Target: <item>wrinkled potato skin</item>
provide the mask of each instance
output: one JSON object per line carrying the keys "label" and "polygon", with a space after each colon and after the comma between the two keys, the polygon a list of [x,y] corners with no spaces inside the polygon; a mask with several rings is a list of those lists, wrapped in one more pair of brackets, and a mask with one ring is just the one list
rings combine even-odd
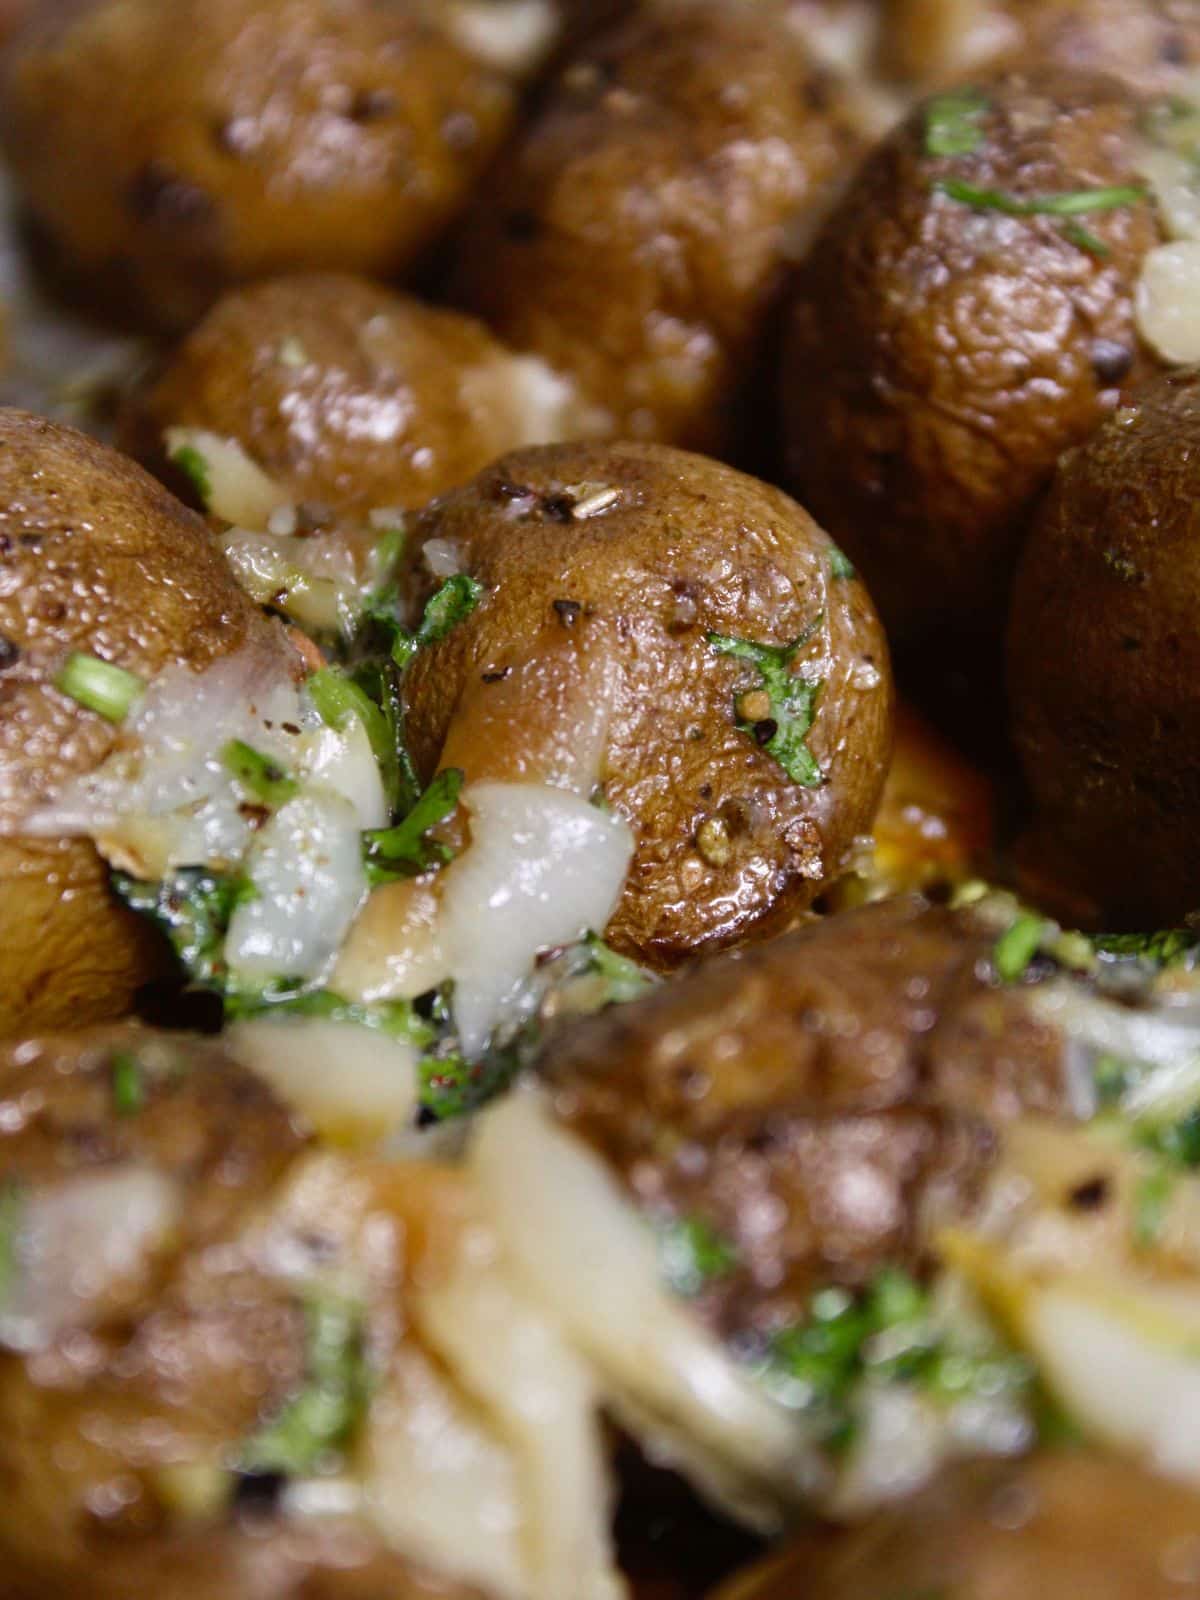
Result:
{"label": "wrinkled potato skin", "polygon": [[1166,374],[1082,448],[1066,456],[1025,551],[1015,587],[1008,642],[1008,665],[1014,736],[1036,805],[1047,854],[1111,917],[1152,926],[1180,919],[1200,903],[1200,709],[1195,690],[1200,663],[1196,618],[1200,600],[1200,570],[1195,541],[1196,454],[1200,447],[1200,374]]}
{"label": "wrinkled potato skin", "polygon": [[1140,107],[1123,87],[1100,78],[1041,72],[1003,76],[982,85],[991,107],[980,126],[986,138],[975,153],[940,159],[926,154],[923,107],[875,152],[832,216],[797,280],[783,366],[784,433],[790,486],[861,566],[894,641],[953,626],[994,635],[999,628],[1018,543],[1061,450],[1081,441],[1155,365],[1136,337],[1131,298],[1143,255],[1162,239],[1156,213],[1147,202],[1086,216],[1086,226],[1111,252],[1102,259],[1066,239],[1053,216],[1014,217],[976,210],[934,190],[940,178],[1022,196],[1140,184],[1133,163]]}
{"label": "wrinkled potato skin", "polygon": [[329,274],[280,279],[232,292],[217,305],[154,376],[128,399],[118,439],[126,450],[161,474],[167,470],[162,443],[165,428],[182,424],[236,439],[264,470],[299,501],[361,516],[373,508],[416,507],[473,475],[503,451],[525,441],[518,401],[511,396],[509,356],[479,323],[450,311],[428,307],[352,276]]}
{"label": "wrinkled potato skin", "polygon": [[983,1463],[958,1469],[908,1502],[876,1516],[860,1531],[839,1536],[805,1538],[790,1552],[723,1588],[716,1600],[795,1600],[802,1594],[826,1600],[899,1600],[900,1595],[943,1600],[1133,1600],[1177,1600],[1195,1586],[1180,1574],[1180,1555],[1194,1548],[1200,1501],[1190,1488],[1150,1474],[1129,1463],[1072,1451],[1015,1464]]}
{"label": "wrinkled potato skin", "polygon": [[5,663],[0,678],[0,1035],[109,1017],[126,1008],[135,987],[156,973],[162,957],[145,927],[111,899],[103,870],[90,844],[20,840],[21,820],[63,780],[96,766],[114,745],[116,728],[55,690],[52,682],[72,649],[100,656],[147,678],[180,658],[198,669],[260,634],[268,648],[286,648],[234,581],[202,523],[131,462],[71,429],[15,411],[0,411],[0,639]]}
{"label": "wrinkled potato skin", "polygon": [[881,46],[881,64],[887,73],[929,89],[959,79],[1006,59],[1111,74],[1122,79],[1140,92],[1164,94],[1184,88],[1187,74],[1200,65],[1200,13],[1190,0],[985,0],[979,9],[950,0],[887,0]]}
{"label": "wrinkled potato skin", "polygon": [[730,432],[739,384],[750,369],[787,262],[787,229],[854,155],[857,142],[837,85],[809,61],[800,40],[770,5],[669,4],[653,7],[597,40],[565,69],[537,117],[503,162],[460,242],[455,290],[460,303],[483,317],[512,347],[533,352],[578,381],[584,396],[609,415],[609,433],[716,451]]}
{"label": "wrinkled potato skin", "polygon": [[[883,780],[890,740],[891,682],[885,640],[861,583],[832,577],[826,537],[788,497],[722,465],[656,445],[566,445],[512,454],[422,515],[409,534],[412,560],[431,537],[456,542],[465,568],[489,590],[477,609],[441,642],[419,654],[408,678],[409,742],[420,771],[459,765],[470,779],[535,779],[571,764],[574,716],[609,698],[599,772],[607,802],[634,828],[635,857],[607,937],[618,947],[657,967],[671,967],[690,954],[773,932],[801,912],[841,863],[854,837],[869,828]],[[708,631],[775,645],[792,641],[821,614],[827,678],[808,743],[827,779],[814,789],[794,784],[774,758],[736,727],[734,699],[758,678],[744,663],[718,656],[705,639]],[[562,509],[566,486],[586,482],[620,488],[620,500],[597,516],[577,520]],[[696,833],[710,818],[724,823],[732,849],[722,865],[697,853]]]}
{"label": "wrinkled potato skin", "polygon": [[1029,1015],[1020,991],[991,988],[978,975],[995,938],[972,919],[909,895],[851,912],[701,965],[641,1000],[562,1028],[547,1038],[540,1065],[559,1119],[603,1156],[640,1207],[656,1218],[701,1218],[737,1248],[737,1266],[704,1291],[696,1308],[728,1338],[793,1324],[805,1316],[810,1293],[832,1283],[864,1287],[886,1266],[922,1267],[938,1224],[969,1214],[994,1155],[995,1126],[1024,1111],[1059,1112],[1067,1104],[1063,1042]]}
{"label": "wrinkled potato skin", "polygon": [[[233,1243],[305,1145],[287,1113],[262,1083],[231,1061],[216,1043],[120,1025],[14,1044],[0,1051],[0,1102],[6,1114],[0,1149],[0,1178],[31,1193],[127,1167],[151,1168],[179,1187],[180,1222],[143,1271],[81,1302],[78,1323],[29,1356],[6,1351],[0,1359],[0,1475],[6,1487],[0,1511],[0,1545],[13,1560],[65,1576],[86,1572],[110,1534],[152,1532],[162,1514],[153,1480],[155,1467],[181,1461],[213,1462],[293,1391],[304,1372],[303,1312],[288,1285],[254,1272]],[[114,1108],[113,1057],[119,1051],[141,1062],[142,1105],[133,1115]]]}
{"label": "wrinkled potato skin", "polygon": [[200,0],[44,0],[14,41],[3,80],[0,125],[5,149],[29,205],[73,278],[138,319],[176,328],[192,322],[228,284],[308,265],[387,274],[403,270],[455,214],[512,118],[513,89],[473,60],[411,0]]}

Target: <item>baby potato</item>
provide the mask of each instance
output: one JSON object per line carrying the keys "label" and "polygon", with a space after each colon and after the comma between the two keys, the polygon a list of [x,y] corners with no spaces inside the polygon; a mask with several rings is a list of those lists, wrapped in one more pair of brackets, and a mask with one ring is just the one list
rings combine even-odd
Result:
{"label": "baby potato", "polygon": [[419,562],[453,565],[483,586],[483,598],[470,616],[416,658],[407,683],[409,739],[420,772],[459,767],[471,781],[545,782],[593,795],[631,825],[635,856],[607,936],[621,950],[664,969],[695,952],[770,933],[798,915],[839,870],[857,836],[870,829],[891,744],[891,683],[886,644],[865,588],[812,520],[783,494],[718,463],[658,445],[565,445],[511,454],[425,511],[410,528],[409,557],[420,586]]}
{"label": "baby potato", "polygon": [[295,268],[328,267],[386,274],[403,271],[457,211],[511,123],[515,90],[506,76],[465,51],[449,18],[410,0],[207,0],[50,0],[37,6],[12,46],[1,86],[0,138],[26,203],[69,277],[140,321],[176,328],[192,321],[230,284]]}
{"label": "baby potato", "polygon": [[1200,668],[1200,626],[1197,621],[1200,568],[1195,539],[1196,460],[1200,445],[1200,373],[1161,376],[1079,449],[1066,455],[1030,538],[1015,583],[1008,641],[1008,668],[1014,737],[1037,809],[1039,852],[1111,919],[1152,925],[1177,920],[1200,905],[1200,716],[1194,687]]}
{"label": "baby potato", "polygon": [[1006,58],[1113,74],[1141,91],[1165,94],[1184,86],[1187,74],[1200,64],[1200,13],[1190,0],[964,0],[885,0],[880,50],[882,67],[887,74],[929,89],[956,80]]}
{"label": "baby potato", "polygon": [[876,150],[829,220],[796,281],[783,361],[782,400],[789,481],[800,498],[861,566],[894,640],[950,630],[994,636],[1000,628],[1018,544],[1061,451],[1085,438],[1158,364],[1136,332],[1133,299],[1141,262],[1165,234],[1137,173],[1141,104],[1119,83],[1072,72],[1002,74],[979,88],[932,98]]}
{"label": "baby potato", "polygon": [[131,462],[74,430],[19,412],[0,410],[0,1035],[119,1014],[128,1008],[134,989],[157,971],[159,955],[145,925],[110,898],[105,871],[90,843],[22,837],[22,826],[68,777],[98,765],[120,737],[117,725],[55,687],[72,652],[93,656],[145,678],[178,659],[198,669],[260,635],[265,649],[289,650],[235,583],[202,523]]}
{"label": "baby potato", "polygon": [[340,274],[316,274],[272,280],[233,291],[222,299],[157,371],[127,399],[118,434],[123,448],[161,474],[169,470],[163,440],[168,429],[182,426],[233,439],[292,500],[356,517],[375,509],[416,507],[470,477],[503,451],[570,431],[570,392],[531,360],[513,357],[475,320],[398,295],[362,279]]}
{"label": "baby potato", "polygon": [[715,449],[729,434],[738,386],[751,370],[783,272],[830,180],[840,173],[858,143],[842,88],[814,63],[776,6],[677,1],[651,7],[598,37],[564,68],[532,123],[505,158],[468,221],[458,249],[454,294],[516,349],[531,351],[578,382],[585,397],[608,413],[610,434]]}
{"label": "baby potato", "polygon": [[1171,1600],[1188,1587],[1180,1554],[1193,1549],[1200,1504],[1193,1490],[1117,1460],[1069,1449],[1018,1463],[978,1464],[956,1470],[914,1498],[873,1518],[860,1530],[839,1535],[810,1536],[757,1571],[743,1575],[721,1590],[716,1600],[791,1600],[809,1594],[825,1600],[918,1600],[986,1600],[1017,1595],[1036,1600]]}

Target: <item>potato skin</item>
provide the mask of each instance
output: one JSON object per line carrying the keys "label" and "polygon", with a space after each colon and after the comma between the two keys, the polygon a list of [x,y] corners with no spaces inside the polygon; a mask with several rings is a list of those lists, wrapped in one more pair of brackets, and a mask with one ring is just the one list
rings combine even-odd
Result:
{"label": "potato skin", "polygon": [[202,523],[131,462],[80,433],[21,412],[0,410],[0,871],[0,1035],[109,1017],[127,1009],[134,989],[160,969],[162,954],[144,926],[110,898],[105,874],[90,844],[21,840],[20,824],[62,781],[99,764],[114,744],[117,730],[55,689],[52,682],[71,650],[95,654],[148,678],[172,661],[185,660],[196,669],[258,636],[267,648],[288,648],[235,583]]}
{"label": "potato skin", "polygon": [[1015,1595],[1038,1600],[1174,1600],[1190,1585],[1177,1568],[1180,1552],[1193,1549],[1200,1501],[1190,1487],[1154,1476],[1130,1463],[1068,1450],[1019,1463],[980,1463],[957,1469],[908,1502],[877,1515],[860,1530],[839,1536],[810,1536],[756,1572],[742,1575],[720,1591],[715,1600],[793,1600],[807,1594],[826,1600],[899,1600],[900,1595],[941,1600],[988,1600]]}
{"label": "potato skin", "polygon": [[1060,862],[1066,878],[1096,902],[1108,919],[1154,925],[1179,919],[1200,904],[1200,710],[1194,690],[1200,668],[1200,567],[1195,538],[1196,459],[1200,444],[1200,373],[1163,375],[1081,448],[1063,457],[1054,486],[1031,534],[1015,584],[1008,640],[1008,666],[1013,733],[1037,810],[1044,855]]}
{"label": "potato skin", "polygon": [[504,159],[479,206],[470,213],[458,252],[454,291],[459,303],[483,317],[514,348],[532,351],[577,380],[586,396],[610,416],[609,433],[716,451],[729,434],[740,382],[750,370],[788,260],[788,231],[857,150],[857,140],[840,88],[814,64],[773,5],[673,4],[670,0],[603,34],[565,68],[533,122]]}
{"label": "potato skin", "polygon": [[[837,871],[855,836],[869,828],[882,784],[890,741],[891,681],[885,641],[862,583],[833,575],[827,538],[788,497],[725,466],[659,445],[562,445],[512,454],[424,512],[411,529],[408,551],[416,562],[427,539],[450,540],[462,564],[489,591],[476,610],[440,643],[419,653],[408,680],[409,740],[420,771],[459,765],[470,779],[536,779],[571,763],[578,719],[606,703],[599,772],[606,800],[633,828],[637,848],[623,897],[606,935],[618,947],[657,967],[670,967],[692,953],[767,934],[794,918]],[[736,723],[735,699],[758,678],[744,663],[717,654],[705,637],[709,631],[766,644],[788,644],[820,618],[824,621],[802,661],[818,656],[825,682],[808,742],[826,777],[819,787],[802,787]],[[572,485],[619,489],[615,503],[585,519],[572,515]],[[702,855],[705,824],[719,843]]]}
{"label": "potato skin", "polygon": [[374,508],[416,507],[470,477],[503,451],[526,441],[520,395],[514,395],[509,353],[474,319],[426,305],[347,274],[312,274],[274,280],[233,291],[222,299],[157,372],[130,395],[120,422],[119,444],[161,475],[169,469],[163,454],[163,430],[179,424],[235,438],[264,470],[301,502],[360,516]]}
{"label": "potato skin", "polygon": [[139,320],[176,328],[190,323],[230,283],[307,265],[387,274],[404,270],[454,214],[510,123],[513,87],[468,56],[415,0],[218,0],[45,0],[15,39],[3,78],[0,136],[25,197],[71,277]]}
{"label": "potato skin", "polygon": [[994,635],[1002,625],[1004,603],[1020,537],[1061,451],[1086,437],[1155,364],[1136,336],[1131,298],[1143,255],[1163,237],[1155,211],[1147,201],[1083,217],[1108,253],[1101,257],[1067,238],[1055,216],[1010,216],[960,203],[935,187],[947,178],[1021,198],[1140,183],[1134,164],[1140,104],[1116,82],[1082,75],[1040,71],[1002,75],[981,85],[990,108],[979,124],[984,139],[974,153],[940,158],[926,153],[926,109],[920,108],[872,156],[830,219],[796,281],[783,362],[782,403],[789,482],[797,494],[862,568],[895,642],[935,627]]}
{"label": "potato skin", "polygon": [[696,1308],[727,1337],[752,1337],[803,1319],[812,1292],[832,1284],[866,1287],[884,1266],[925,1267],[936,1227],[970,1213],[995,1151],[995,1126],[1026,1110],[1055,1114],[1067,1105],[1062,1039],[1029,1016],[1021,990],[993,988],[979,975],[996,936],[965,913],[931,906],[919,897],[902,895],[706,962],[638,1001],[550,1033],[540,1065],[559,1119],[603,1156],[638,1205],[657,1220],[700,1219],[736,1248],[737,1266],[704,1291]]}

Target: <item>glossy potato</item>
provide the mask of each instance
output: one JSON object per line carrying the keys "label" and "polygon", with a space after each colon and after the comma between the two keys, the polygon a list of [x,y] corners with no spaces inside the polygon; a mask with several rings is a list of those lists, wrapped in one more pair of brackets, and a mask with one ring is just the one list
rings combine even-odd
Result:
{"label": "glossy potato", "polygon": [[682,1],[652,7],[597,39],[566,67],[534,120],[501,165],[459,242],[455,295],[516,349],[532,351],[578,381],[585,396],[609,415],[609,433],[712,449],[728,437],[740,382],[752,368],[776,291],[808,217],[857,149],[852,120],[837,82],[813,63],[774,3],[744,6]]}
{"label": "glossy potato", "polygon": [[26,201],[70,278],[138,319],[175,327],[189,323],[229,284],[294,268],[329,267],[387,274],[404,270],[459,209],[509,124],[514,105],[510,81],[466,52],[447,26],[413,0],[186,0],[168,7],[155,0],[52,0],[37,6],[13,45],[3,77],[0,138]]}
{"label": "glossy potato", "polygon": [[77,705],[53,685],[71,651],[94,654],[147,678],[177,659],[197,669],[259,635],[268,649],[288,648],[237,587],[202,523],[134,465],[80,433],[16,411],[0,414],[0,1035],[121,1014],[130,1004],[134,989],[157,971],[161,956],[145,925],[111,900],[100,861],[88,843],[21,839],[22,822],[67,778],[99,764],[118,737],[113,724]]}
{"label": "glossy potato", "polygon": [[511,355],[475,320],[427,306],[350,275],[322,274],[279,279],[237,290],[226,296],[126,403],[119,436],[123,448],[161,473],[167,468],[162,437],[169,427],[186,426],[233,438],[296,502],[361,516],[376,508],[415,507],[468,478],[508,448],[543,442],[568,425],[565,388]]}
{"label": "glossy potato", "polygon": [[1200,557],[1194,524],[1200,437],[1200,374],[1165,375],[1060,465],[1055,486],[1033,530],[1016,581],[1008,640],[1008,665],[1013,731],[1038,814],[1042,853],[1109,918],[1151,925],[1179,919],[1200,905],[1200,718],[1194,686],[1200,669]]}
{"label": "glossy potato", "polygon": [[[894,639],[912,639],[929,630],[997,634],[1020,538],[1061,451],[1085,438],[1156,365],[1134,330],[1133,293],[1143,257],[1164,235],[1136,170],[1141,106],[1117,83],[1076,74],[1041,72],[1001,76],[982,85],[985,106],[957,125],[958,155],[934,154],[947,136],[945,103],[926,104],[876,150],[826,225],[796,282],[783,363],[782,399],[789,482],[862,569]],[[1074,214],[1009,215],[1007,208],[1083,193],[1097,190],[1106,208]]]}
{"label": "glossy potato", "polygon": [[983,1465],[957,1470],[911,1501],[872,1519],[860,1532],[803,1540],[795,1549],[723,1588],[717,1600],[794,1600],[807,1595],[829,1600],[1011,1600],[1176,1600],[1195,1587],[1195,1536],[1200,1517],[1200,1500],[1190,1488],[1152,1475],[1128,1463],[1071,1451],[1013,1465]]}
{"label": "glossy potato", "polygon": [[1073,69],[1112,73],[1142,91],[1165,94],[1185,87],[1187,74],[1200,65],[1200,14],[1191,0],[971,0],[885,0],[880,55],[884,71],[927,88],[955,81],[1007,58]]}
{"label": "glossy potato", "polygon": [[831,918],[757,947],[710,960],[643,999],[565,1028],[547,1038],[540,1063],[558,1119],[601,1154],[641,1209],[657,1222],[698,1219],[732,1249],[735,1265],[704,1290],[696,1308],[728,1338],[754,1337],[802,1319],[812,1292],[835,1284],[862,1289],[886,1266],[927,1266],[935,1230],[970,1213],[992,1162],[996,1127],[1024,1111],[1060,1114],[1068,1105],[1064,1041],[1027,1012],[1023,991],[993,987],[986,979],[986,961],[996,935],[973,917],[906,896]]}
{"label": "glossy potato", "polygon": [[[657,966],[787,925],[839,871],[855,837],[869,828],[883,780],[890,740],[891,684],[885,641],[862,583],[843,575],[829,541],[803,512],[782,494],[717,463],[657,445],[563,445],[510,455],[421,515],[410,528],[409,559],[450,558],[486,589],[479,607],[442,641],[419,653],[408,680],[408,733],[419,771],[459,766],[469,779],[549,781],[599,796],[633,827],[636,854],[608,935],[617,947]],[[795,648],[783,685],[820,678],[807,745],[816,764],[803,782],[793,778],[767,746],[780,727],[755,665],[714,649],[710,633],[756,645]]]}

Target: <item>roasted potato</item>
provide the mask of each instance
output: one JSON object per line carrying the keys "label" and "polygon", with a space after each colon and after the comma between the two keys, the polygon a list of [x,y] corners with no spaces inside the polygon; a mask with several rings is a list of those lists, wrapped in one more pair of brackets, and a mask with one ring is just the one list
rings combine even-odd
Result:
{"label": "roasted potato", "polygon": [[460,767],[468,780],[545,781],[600,798],[633,828],[635,856],[607,936],[619,949],[663,969],[691,954],[776,930],[798,915],[840,868],[855,838],[870,826],[884,776],[890,740],[891,682],[885,642],[865,590],[806,513],[778,492],[722,465],[653,444],[553,446],[506,456],[466,487],[435,502],[411,525],[408,549],[417,580],[432,587],[421,561],[452,562],[484,587],[482,602],[449,635],[418,654],[407,683],[408,733],[419,771]]}
{"label": "roasted potato", "polygon": [[731,1263],[694,1304],[725,1337],[745,1339],[803,1319],[812,1292],[829,1286],[866,1287],[884,1267],[927,1265],[935,1229],[970,1212],[994,1156],[996,1127],[1024,1111],[1065,1114],[1068,1104],[1065,1041],[1028,1012],[1025,990],[995,986],[985,974],[996,934],[972,913],[933,907],[915,895],[845,913],[767,944],[710,961],[640,1001],[565,1027],[546,1040],[540,1067],[559,1120],[601,1155],[639,1207],[659,1222],[698,1221],[730,1247]]}
{"label": "roasted potato", "polygon": [[740,383],[752,366],[782,274],[827,186],[855,154],[856,138],[842,91],[831,75],[815,66],[776,6],[680,2],[652,7],[597,39],[565,68],[539,113],[498,169],[459,242],[453,294],[516,349],[532,351],[578,383],[584,396],[607,414],[611,434],[713,449],[728,438]]}
{"label": "roasted potato", "polygon": [[991,1464],[959,1469],[912,1500],[875,1518],[857,1533],[804,1539],[797,1547],[722,1589],[718,1600],[792,1600],[810,1594],[824,1600],[900,1600],[900,1596],[944,1600],[1081,1600],[1175,1600],[1195,1584],[1195,1538],[1200,1502],[1193,1490],[1114,1460],[1073,1451],[1014,1464]]}
{"label": "roasted potato", "polygon": [[506,449],[548,440],[572,429],[566,389],[528,360],[515,359],[472,319],[416,302],[349,275],[323,274],[280,279],[233,291],[216,306],[158,371],[128,397],[118,436],[123,447],[162,475],[169,468],[163,439],[169,427],[195,428],[233,439],[294,501],[360,517],[373,509],[416,507],[468,478]]}
{"label": "roasted potato", "polygon": [[166,7],[155,0],[50,0],[36,7],[12,45],[2,80],[0,138],[26,203],[67,276],[139,320],[175,327],[191,322],[230,284],[308,265],[389,274],[405,270],[459,208],[511,122],[515,91],[506,76],[466,53],[449,22],[411,0],[187,0]]}
{"label": "roasted potato", "polygon": [[109,895],[106,875],[90,843],[22,837],[22,827],[63,781],[98,764],[116,743],[118,727],[54,686],[72,652],[95,656],[146,678],[175,660],[197,668],[259,636],[265,649],[288,651],[287,645],[236,586],[202,523],[132,463],[77,432],[19,412],[0,412],[0,1035],[118,1015],[129,1006],[134,989],[158,970],[159,951],[141,920],[125,912]]}
{"label": "roasted potato", "polygon": [[1186,86],[1187,74],[1200,64],[1200,14],[1189,0],[1015,0],[885,0],[879,62],[886,74],[927,88],[949,83],[1009,58],[1066,68],[1109,73],[1121,77],[1137,89],[1165,95]]}
{"label": "roasted potato", "polygon": [[1008,640],[1008,668],[1014,737],[1037,809],[1042,858],[1057,863],[1065,880],[1087,894],[1108,918],[1152,925],[1180,918],[1200,905],[1200,767],[1195,758],[1200,730],[1194,683],[1200,668],[1200,631],[1196,623],[1200,576],[1193,529],[1200,437],[1200,375],[1191,372],[1162,376],[1081,448],[1066,455],[1024,554],[1014,592]]}
{"label": "roasted potato", "polygon": [[949,630],[994,637],[1002,626],[1007,591],[1020,539],[1060,452],[1085,438],[1157,364],[1135,330],[1133,296],[1143,258],[1165,235],[1137,172],[1141,107],[1129,91],[1112,81],[1054,71],[1003,75],[972,91],[931,99],[877,149],[830,218],[796,281],[783,362],[782,401],[789,482],[802,501],[861,566],[894,640]]}

